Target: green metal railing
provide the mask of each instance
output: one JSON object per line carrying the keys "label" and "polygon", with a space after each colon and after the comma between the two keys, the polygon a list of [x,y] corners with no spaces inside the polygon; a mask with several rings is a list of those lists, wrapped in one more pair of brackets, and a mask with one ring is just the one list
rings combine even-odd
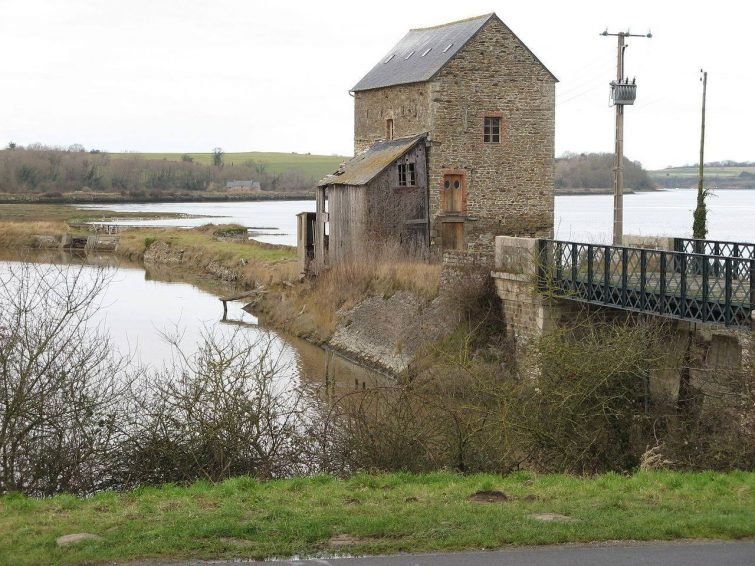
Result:
{"label": "green metal railing", "polygon": [[[730,254],[726,255],[703,254],[684,251],[671,251],[549,240],[540,240],[539,285],[541,289],[562,298],[685,320],[720,324],[737,327],[753,327],[752,310],[755,303],[755,260],[752,253],[754,245],[727,243],[727,248],[717,248]],[[723,242],[709,242],[711,250]],[[733,255],[736,249],[740,256]]]}

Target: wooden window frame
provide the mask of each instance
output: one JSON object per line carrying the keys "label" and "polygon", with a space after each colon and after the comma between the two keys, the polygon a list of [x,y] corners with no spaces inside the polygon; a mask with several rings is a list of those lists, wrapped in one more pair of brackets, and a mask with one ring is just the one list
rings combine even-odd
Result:
{"label": "wooden window frame", "polygon": [[407,163],[398,163],[398,187],[417,187],[416,165],[412,161]]}
{"label": "wooden window frame", "polygon": [[395,124],[393,118],[387,118],[385,124],[385,134],[386,140],[393,140],[395,133]]}
{"label": "wooden window frame", "polygon": [[[482,133],[481,140],[484,145],[500,145],[503,140],[503,112],[485,112],[481,114],[482,122]],[[493,131],[494,126],[497,126],[497,133]]]}

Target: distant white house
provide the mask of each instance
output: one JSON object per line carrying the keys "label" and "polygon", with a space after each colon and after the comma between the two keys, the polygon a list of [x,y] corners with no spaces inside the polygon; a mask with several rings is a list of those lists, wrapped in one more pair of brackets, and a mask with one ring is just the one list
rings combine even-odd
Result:
{"label": "distant white house", "polygon": [[226,189],[234,191],[252,191],[256,192],[261,190],[260,182],[251,180],[232,180],[226,182]]}

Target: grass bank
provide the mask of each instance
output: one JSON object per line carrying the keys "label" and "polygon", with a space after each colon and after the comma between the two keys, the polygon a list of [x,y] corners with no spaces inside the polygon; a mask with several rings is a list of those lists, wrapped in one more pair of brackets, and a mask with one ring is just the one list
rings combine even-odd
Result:
{"label": "grass bank", "polygon": [[[252,161],[271,173],[279,174],[292,169],[299,171],[304,175],[321,178],[337,169],[340,163],[350,158],[336,155],[320,155],[274,152],[229,152],[223,154],[223,161],[227,164],[240,164]],[[184,153],[107,153],[112,159],[131,159],[136,156],[142,159],[180,162],[185,155],[192,159],[194,163],[209,165],[213,163],[214,154],[209,152],[205,153]]]}
{"label": "grass bank", "polygon": [[77,223],[89,221],[102,221],[116,218],[120,219],[137,218],[174,218],[182,215],[169,213],[131,212],[118,212],[103,210],[80,209],[74,204],[59,204],[16,203],[12,204],[0,204],[0,223],[49,222],[56,222]]}
{"label": "grass bank", "polygon": [[[492,475],[461,476],[447,473],[424,474],[357,475],[345,481],[326,476],[261,483],[244,477],[217,484],[202,482],[186,487],[146,488],[123,494],[105,493],[86,499],[64,495],[42,500],[16,495],[0,496],[0,564],[75,564],[144,558],[253,558],[319,555],[443,551],[525,545],[614,540],[661,540],[702,538],[733,539],[755,537],[755,473],[687,473],[665,472],[642,472],[629,477],[609,474],[592,478],[518,473],[503,477]],[[103,538],[61,548],[56,545],[56,537],[85,531]],[[536,517],[544,513],[560,514],[568,519],[544,521]],[[481,491],[489,494],[473,497]]]}

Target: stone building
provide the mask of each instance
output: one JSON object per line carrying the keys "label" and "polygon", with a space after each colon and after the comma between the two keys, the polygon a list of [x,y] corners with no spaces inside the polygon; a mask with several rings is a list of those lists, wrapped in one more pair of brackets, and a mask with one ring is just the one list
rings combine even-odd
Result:
{"label": "stone building", "polygon": [[432,251],[462,250],[493,255],[495,235],[542,237],[553,235],[555,92],[556,78],[494,13],[430,28],[410,30],[352,89],[355,101],[354,158],[318,184],[314,234],[315,258],[322,263],[340,261],[353,254],[361,254],[378,239],[393,239]]}

